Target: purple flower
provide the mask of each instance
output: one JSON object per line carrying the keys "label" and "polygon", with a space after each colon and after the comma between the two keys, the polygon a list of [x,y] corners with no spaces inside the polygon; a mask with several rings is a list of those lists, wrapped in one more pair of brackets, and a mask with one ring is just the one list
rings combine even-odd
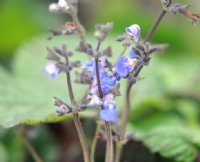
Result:
{"label": "purple flower", "polygon": [[130,26],[125,29],[126,33],[127,33],[132,36],[133,36],[133,37],[136,43],[137,42],[138,42],[140,35],[140,26],[136,24],[134,24]]}
{"label": "purple flower", "polygon": [[59,70],[56,65],[52,63],[49,63],[44,67],[44,71],[49,74],[51,78],[54,78],[58,75],[59,71]]}
{"label": "purple flower", "polygon": [[103,109],[100,111],[100,115],[102,119],[108,122],[116,122],[118,119],[118,115],[116,109],[116,102],[114,100],[114,96],[111,94],[109,94],[105,96],[105,100],[103,105]]}

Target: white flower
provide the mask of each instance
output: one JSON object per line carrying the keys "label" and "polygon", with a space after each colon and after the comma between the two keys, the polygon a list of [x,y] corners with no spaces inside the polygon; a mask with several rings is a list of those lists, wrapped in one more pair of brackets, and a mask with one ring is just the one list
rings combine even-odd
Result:
{"label": "white flower", "polygon": [[48,63],[44,68],[45,72],[49,74],[51,78],[55,78],[59,72],[59,70],[56,65],[52,63]]}
{"label": "white flower", "polygon": [[49,11],[52,12],[56,12],[60,11],[67,12],[69,9],[70,8],[66,0],[58,0],[58,2],[57,3],[53,3],[49,5]]}
{"label": "white flower", "polygon": [[140,35],[140,26],[136,24],[134,24],[132,25],[128,27],[127,27],[125,31],[130,35],[134,37],[135,42],[138,42]]}
{"label": "white flower", "polygon": [[89,96],[87,97],[91,100],[90,101],[88,104],[88,106],[99,106],[103,104],[103,103],[99,97],[95,95],[91,95],[93,96]]}
{"label": "white flower", "polygon": [[58,7],[56,3],[53,3],[49,5],[49,11],[52,12],[57,12],[58,11]]}
{"label": "white flower", "polygon": [[66,1],[64,0],[59,0],[57,4],[60,8],[65,8],[67,5],[69,7]]}

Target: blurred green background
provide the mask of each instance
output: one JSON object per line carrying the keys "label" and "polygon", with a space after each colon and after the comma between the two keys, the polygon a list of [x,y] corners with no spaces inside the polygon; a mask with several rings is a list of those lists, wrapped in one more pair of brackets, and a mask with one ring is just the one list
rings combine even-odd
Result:
{"label": "blurred green background", "polygon": [[[15,1],[9,0],[1,0],[0,5],[0,28],[1,32],[0,47],[0,55],[2,63],[5,59],[9,60],[10,56],[13,56],[17,48],[18,47],[32,38],[41,34],[46,34],[48,28],[54,28],[62,22],[66,21],[66,17],[62,14],[56,15],[48,12],[48,4],[53,1],[47,0],[19,0]],[[161,6],[159,0],[152,1],[146,0],[139,1],[135,0],[125,0],[127,1],[120,0],[116,2],[112,1],[98,0],[80,0],[80,9],[79,13],[82,23],[91,31],[93,31],[96,22],[103,23],[109,21],[114,21],[114,26],[113,33],[122,33],[125,27],[134,23],[140,24],[142,31],[142,36],[145,36],[159,12]],[[176,51],[182,55],[189,53],[198,57],[199,48],[195,48],[199,43],[196,36],[199,35],[199,27],[193,25],[181,15],[176,16],[169,14],[165,20],[161,24],[153,39],[153,42],[157,42],[164,43],[168,42],[171,46],[169,50]],[[198,0],[183,0],[180,2],[191,4],[193,10],[198,11],[200,7]]]}
{"label": "blurred green background", "polygon": [[[152,40],[153,43],[168,43],[170,46],[163,55],[156,55],[149,67],[145,68],[142,74],[146,78],[137,84],[133,94],[135,96],[133,109],[130,116],[130,126],[129,131],[134,134],[134,138],[126,145],[122,160],[138,162],[171,162],[175,161],[184,162],[199,162],[200,134],[200,127],[199,123],[200,119],[200,49],[199,45],[200,27],[200,23],[198,20],[196,26],[192,25],[191,21],[179,14],[175,15],[169,13],[159,27]],[[45,58],[46,54],[45,50],[46,46],[58,45],[62,45],[65,41],[74,48],[77,42],[75,38],[64,38],[47,41],[48,33],[47,29],[56,27],[69,19],[69,17],[61,14],[56,15],[48,12],[48,4],[55,1],[47,0],[0,0],[0,61],[1,65],[0,72],[0,127],[11,127],[21,123],[26,123],[31,124],[54,122],[62,119],[50,116],[55,110],[50,100],[54,94],[65,98],[63,78],[59,81],[51,81],[41,72],[45,62]],[[145,37],[161,9],[160,0],[80,0],[79,7],[79,14],[81,23],[83,23],[89,33],[93,33],[95,24],[98,23],[114,22],[114,27],[111,36],[107,39],[107,43],[111,44],[116,55],[121,48],[121,45],[115,41],[116,36],[123,33],[125,28],[130,25],[136,23],[140,25],[142,37]],[[72,161],[77,162],[81,161],[81,155],[78,141],[71,119],[64,122],[56,124],[42,124],[38,126],[23,127],[28,138],[45,161],[52,162]],[[27,150],[24,144],[24,138],[20,132],[21,127],[17,127],[6,129],[0,128],[0,162],[30,162],[34,161]],[[93,117],[82,121],[90,142],[94,132],[95,125],[94,116],[86,112],[86,117]],[[200,5],[199,0],[180,0],[175,2],[188,3],[192,5],[191,9],[200,13]],[[104,140],[99,141],[99,150],[104,149]],[[97,153],[98,161],[103,161],[102,153]],[[89,41],[95,41],[89,36]],[[122,103],[123,99],[121,98],[118,103]],[[47,109],[48,107],[53,107],[52,109]]]}

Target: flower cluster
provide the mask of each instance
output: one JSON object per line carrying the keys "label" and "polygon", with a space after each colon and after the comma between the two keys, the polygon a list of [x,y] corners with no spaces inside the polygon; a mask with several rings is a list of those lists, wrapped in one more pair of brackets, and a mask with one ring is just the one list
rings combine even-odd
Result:
{"label": "flower cluster", "polygon": [[[116,122],[118,118],[117,115],[116,108],[116,104],[114,100],[115,97],[114,96],[111,91],[115,88],[118,77],[115,75],[114,74],[112,70],[110,70],[111,65],[105,57],[102,57],[98,59],[98,70],[100,78],[100,84],[103,95],[103,98],[98,97],[99,91],[98,82],[97,77],[95,64],[95,60],[90,61],[85,63],[83,67],[89,72],[91,73],[92,77],[92,82],[90,91],[88,99],[90,100],[87,106],[91,107],[92,106],[102,106],[102,110],[100,111],[100,115],[105,121],[109,121]],[[110,71],[110,75],[109,73]]]}
{"label": "flower cluster", "polygon": [[[95,60],[93,60],[86,62],[83,66],[83,68],[90,72],[92,80],[91,85],[90,92],[87,98],[90,102],[86,105],[89,107],[96,106],[101,106],[101,108],[100,115],[103,120],[110,122],[116,122],[118,118],[118,114],[117,116],[115,97],[118,95],[113,91],[117,86],[117,82],[119,82],[121,78],[127,78],[137,64],[138,56],[134,51],[134,50],[131,46],[130,50],[129,55],[128,57],[123,55],[119,57],[117,61],[115,66],[114,66],[107,60],[105,56],[99,57],[98,60],[98,69],[100,84],[100,88],[98,84],[98,83],[96,71]],[[126,32],[129,36],[129,38],[134,38],[135,42],[138,42],[140,35],[140,29],[139,25],[135,24],[125,29]],[[99,87],[103,93],[103,97],[99,98]]]}
{"label": "flower cluster", "polygon": [[[132,44],[129,48],[129,56],[120,55],[115,64],[110,63],[106,57],[107,56],[111,56],[111,48],[109,47],[101,52],[93,49],[91,45],[81,42],[76,50],[86,53],[95,59],[85,62],[82,67],[83,71],[81,74],[77,73],[78,78],[76,82],[90,84],[90,89],[85,98],[86,104],[85,103],[79,108],[92,107],[101,106],[100,117],[104,120],[108,122],[116,122],[118,119],[117,108],[115,99],[120,93],[118,84],[121,78],[131,78],[131,74],[136,70],[141,59],[140,56]],[[48,59],[56,62],[56,64],[49,63],[44,67],[45,71],[49,74],[51,78],[55,78],[59,72],[67,72],[73,68],[71,67],[77,67],[75,63],[62,63],[60,56],[63,56],[68,59],[68,56],[72,56],[72,52],[67,51],[65,46],[60,49],[56,48],[52,50],[48,48]],[[139,25],[135,24],[127,28],[126,27],[123,41],[129,42],[133,41],[138,44],[140,37],[140,29]],[[102,41],[106,36],[112,27],[112,23],[108,23],[105,25],[96,25],[97,30],[95,33],[97,40]],[[62,103],[59,110],[60,114],[63,114],[63,112],[72,112],[70,111],[66,111],[67,104]],[[99,91],[101,91],[101,96]]]}

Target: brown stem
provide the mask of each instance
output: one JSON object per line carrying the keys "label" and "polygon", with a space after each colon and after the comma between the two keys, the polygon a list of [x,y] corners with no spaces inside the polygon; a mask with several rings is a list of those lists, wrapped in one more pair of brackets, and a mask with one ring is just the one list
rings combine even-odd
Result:
{"label": "brown stem", "polygon": [[[120,140],[122,140],[118,142],[121,142],[123,145],[125,138],[125,132],[128,122],[128,117],[130,113],[131,108],[130,99],[130,94],[132,86],[132,85],[131,81],[128,81],[126,90],[126,94],[125,98],[126,104],[125,104],[126,106],[122,114],[121,119],[121,125],[119,126],[120,134]],[[160,13],[158,17],[154,23],[152,27],[148,33],[145,39],[144,38],[144,42],[146,42],[150,41],[152,37],[160,23],[162,19],[163,19],[167,12],[164,8]],[[115,162],[119,162],[121,154],[123,147],[124,146],[118,145],[121,146],[116,148],[117,155],[115,159]],[[137,77],[142,69],[143,67],[144,66],[140,66],[134,75],[134,77]]]}
{"label": "brown stem", "polygon": [[105,160],[105,162],[113,162],[113,145],[112,134],[111,127],[110,123],[105,121],[105,127],[107,135],[106,151]]}
{"label": "brown stem", "polygon": [[[75,101],[74,95],[71,82],[71,77],[69,72],[66,72],[67,82],[68,90],[72,106],[74,110],[73,111],[73,118],[74,122],[79,138],[81,146],[83,153],[84,162],[90,162],[89,149],[88,144],[86,139],[85,134],[83,130],[82,125],[80,119],[78,115],[78,107]],[[66,60],[66,65],[68,65],[69,61],[67,57],[65,58]]]}
{"label": "brown stem", "polygon": [[160,23],[164,16],[166,15],[167,11],[168,10],[162,9],[161,13],[160,14],[154,23],[152,27],[148,33],[144,40],[144,42],[146,42],[150,41],[152,37]]}
{"label": "brown stem", "polygon": [[101,122],[97,122],[97,124],[95,134],[92,142],[90,156],[91,162],[95,162],[95,152],[97,141],[98,140],[100,131],[103,123]]}
{"label": "brown stem", "polygon": [[[105,162],[113,162],[113,145],[112,134],[111,127],[109,122],[105,121],[105,129],[107,134],[106,134],[107,136],[106,149]],[[99,96],[102,100],[103,98],[103,94],[100,81],[99,67],[98,69],[99,65],[98,58],[96,58],[95,61],[95,65],[96,75],[98,88]],[[96,50],[98,51],[100,47],[100,43],[101,43],[99,40]]]}
{"label": "brown stem", "polygon": [[121,127],[120,132],[121,130],[120,135],[120,140],[123,140],[125,137],[126,126],[128,122],[128,118],[130,113],[131,107],[130,98],[130,94],[131,88],[133,84],[131,84],[131,83],[128,79],[127,84],[125,97],[126,99],[126,106],[125,104],[126,108],[125,110],[122,114],[121,118],[121,122],[120,129]]}
{"label": "brown stem", "polygon": [[98,69],[99,64],[98,59],[95,59],[95,68],[96,72],[97,84],[98,88],[99,96],[102,100],[103,97],[103,94],[101,86],[100,80],[99,67]]}

